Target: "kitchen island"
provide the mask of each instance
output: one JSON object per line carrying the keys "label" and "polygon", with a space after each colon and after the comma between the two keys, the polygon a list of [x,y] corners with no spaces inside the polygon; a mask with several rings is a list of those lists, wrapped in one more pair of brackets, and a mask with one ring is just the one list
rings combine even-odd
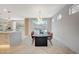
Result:
{"label": "kitchen island", "polygon": [[13,31],[0,31],[0,48],[4,47],[8,47],[8,48],[17,46],[17,45],[21,43],[21,32]]}

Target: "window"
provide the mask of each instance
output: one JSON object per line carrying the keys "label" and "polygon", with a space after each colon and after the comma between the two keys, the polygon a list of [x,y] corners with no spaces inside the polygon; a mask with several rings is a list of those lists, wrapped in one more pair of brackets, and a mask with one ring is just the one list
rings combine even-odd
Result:
{"label": "window", "polygon": [[36,33],[43,32],[43,33],[47,32],[48,22],[49,21],[48,18],[42,18],[42,20],[39,20],[35,18],[35,19],[32,20],[33,26],[34,29],[32,30],[35,31]]}
{"label": "window", "polygon": [[16,22],[14,20],[13,25],[13,31],[16,31]]}
{"label": "window", "polygon": [[16,21],[13,21],[13,30],[16,31],[23,31],[24,29],[24,25],[23,21],[17,20],[19,21],[14,20]]}
{"label": "window", "polygon": [[76,4],[72,5],[69,9],[69,15],[79,12],[79,4]]}
{"label": "window", "polygon": [[47,20],[45,19],[41,19],[37,20],[39,19],[34,19],[33,22],[34,24],[39,25],[43,25],[47,24]]}

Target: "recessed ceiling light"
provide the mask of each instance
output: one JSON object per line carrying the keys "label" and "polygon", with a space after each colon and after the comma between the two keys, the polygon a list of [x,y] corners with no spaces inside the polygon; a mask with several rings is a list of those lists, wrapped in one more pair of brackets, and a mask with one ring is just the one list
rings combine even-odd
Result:
{"label": "recessed ceiling light", "polygon": [[4,9],[2,10],[6,12],[7,10],[8,9]]}

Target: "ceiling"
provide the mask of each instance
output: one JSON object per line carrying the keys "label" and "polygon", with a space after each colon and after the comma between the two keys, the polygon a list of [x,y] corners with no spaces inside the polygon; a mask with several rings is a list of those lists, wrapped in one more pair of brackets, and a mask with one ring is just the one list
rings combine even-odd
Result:
{"label": "ceiling", "polygon": [[[33,18],[31,17],[35,18],[33,17],[38,17],[39,15],[43,17],[47,17],[45,18],[50,17],[54,15],[61,9],[66,5],[64,4],[0,4],[0,17],[6,18],[10,16],[12,20],[22,20],[26,17]],[[7,10],[11,12],[9,14],[5,11]]]}

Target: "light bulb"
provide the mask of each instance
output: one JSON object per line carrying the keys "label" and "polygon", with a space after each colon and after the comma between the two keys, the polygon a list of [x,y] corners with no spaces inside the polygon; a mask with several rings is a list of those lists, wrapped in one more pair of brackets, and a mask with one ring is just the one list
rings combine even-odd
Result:
{"label": "light bulb", "polygon": [[6,10],[8,9],[3,9],[4,12],[8,11]]}

